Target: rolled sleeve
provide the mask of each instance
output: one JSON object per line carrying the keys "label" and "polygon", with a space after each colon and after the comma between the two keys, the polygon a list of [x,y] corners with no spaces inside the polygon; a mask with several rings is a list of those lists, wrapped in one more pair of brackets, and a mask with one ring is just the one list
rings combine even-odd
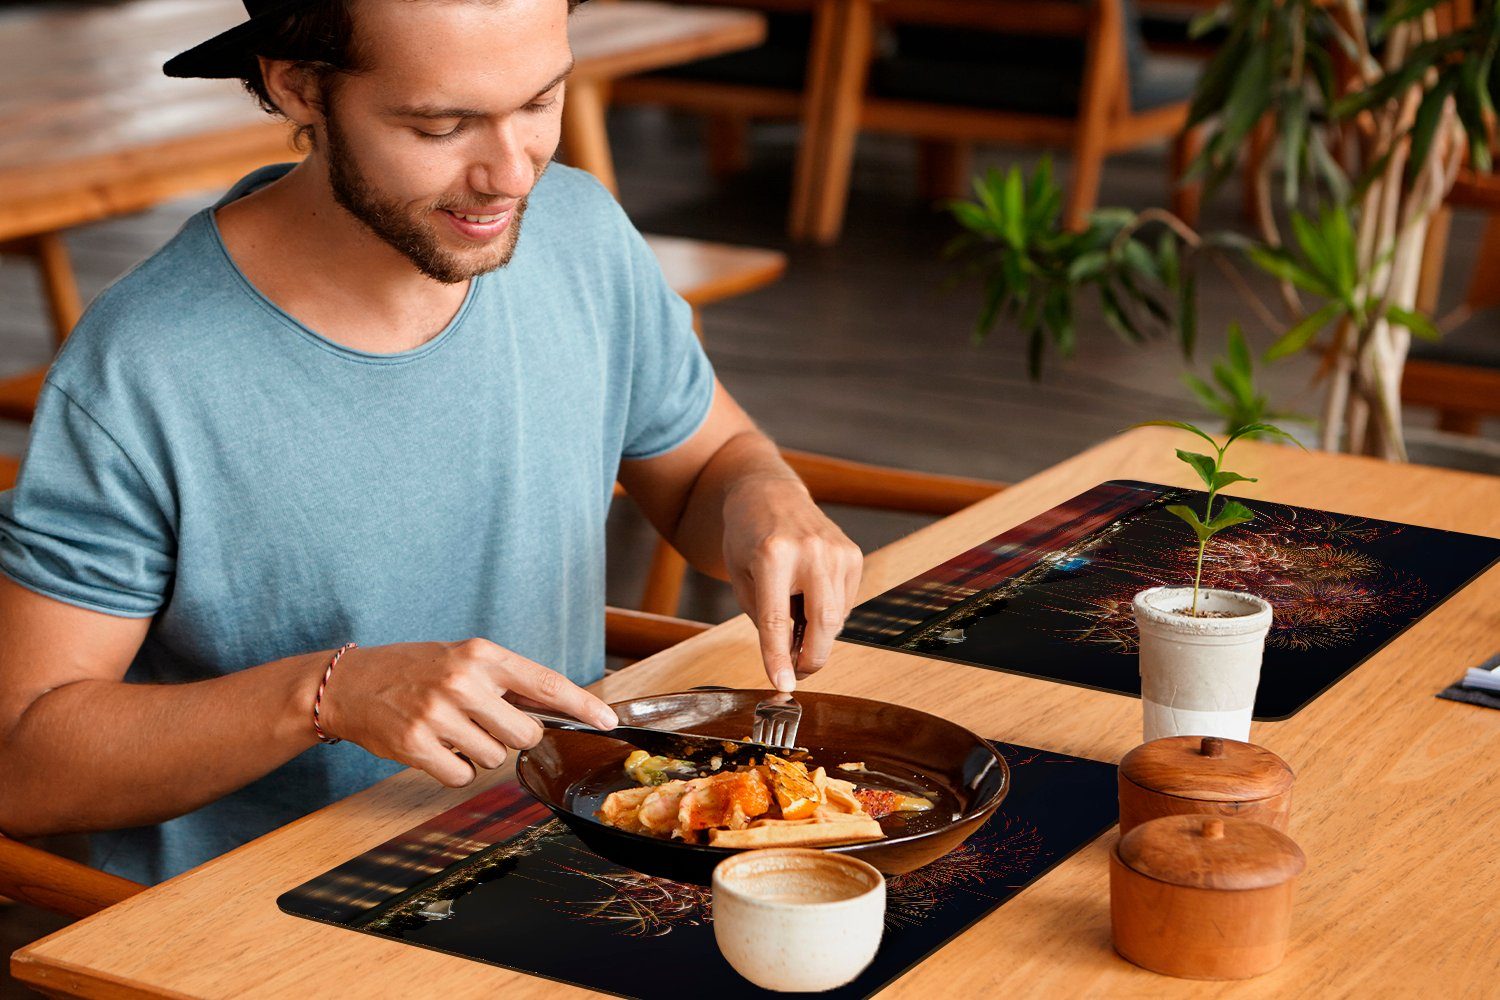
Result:
{"label": "rolled sleeve", "polygon": [[17,487],[0,495],[0,571],[26,588],[74,605],[126,617],[148,617],[161,608],[171,583],[175,554],[172,522],[157,491],[152,490],[138,466],[104,427],[56,385],[47,384],[41,397]]}

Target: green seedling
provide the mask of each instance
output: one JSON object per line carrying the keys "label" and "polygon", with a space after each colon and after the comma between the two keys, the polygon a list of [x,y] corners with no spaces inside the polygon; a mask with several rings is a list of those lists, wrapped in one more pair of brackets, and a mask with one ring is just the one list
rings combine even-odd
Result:
{"label": "green seedling", "polygon": [[1157,420],[1135,425],[1172,427],[1193,433],[1207,441],[1214,450],[1213,456],[1176,449],[1177,457],[1192,467],[1208,489],[1206,504],[1202,515],[1185,504],[1170,505],[1165,509],[1190,525],[1198,540],[1198,547],[1190,616],[1197,617],[1204,555],[1208,543],[1219,531],[1254,520],[1254,513],[1239,502],[1226,498],[1215,514],[1214,502],[1219,490],[1236,482],[1257,482],[1257,479],[1223,469],[1224,457],[1230,445],[1240,438],[1254,434],[1275,435],[1300,444],[1288,433],[1273,425],[1261,422],[1245,424],[1234,429],[1221,446],[1207,432],[1189,423],[1179,421]]}

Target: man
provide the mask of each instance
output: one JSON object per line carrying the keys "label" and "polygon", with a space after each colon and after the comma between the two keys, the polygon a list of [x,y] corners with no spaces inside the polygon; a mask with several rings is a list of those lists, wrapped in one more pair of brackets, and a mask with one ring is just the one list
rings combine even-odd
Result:
{"label": "man", "polygon": [[[174,75],[243,76],[251,90],[297,125],[312,149],[303,163],[256,171],[94,302],[49,374],[18,486],[0,500],[0,830],[15,837],[64,830],[94,830],[94,864],[145,882],[165,878],[409,765],[457,787],[541,736],[517,704],[536,703],[608,727],[614,714],[580,686],[602,675],[603,525],[616,476],[654,523],[698,568],[727,577],[759,628],[767,674],[781,690],[824,662],[859,585],[859,552],[812,504],[804,488],[713,376],[679,300],[613,199],[587,175],[553,164],[568,73],[567,0],[279,0],[246,24],[172,60]],[[789,601],[802,593],[809,627],[794,664]]]}

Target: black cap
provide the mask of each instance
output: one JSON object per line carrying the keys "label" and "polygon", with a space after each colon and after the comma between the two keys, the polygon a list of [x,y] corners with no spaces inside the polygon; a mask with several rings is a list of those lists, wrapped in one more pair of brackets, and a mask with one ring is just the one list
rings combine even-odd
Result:
{"label": "black cap", "polygon": [[294,11],[327,0],[242,0],[249,16],[248,20],[175,56],[164,64],[163,70],[169,77],[200,78],[228,78],[240,76],[254,53],[254,45],[265,25]]}

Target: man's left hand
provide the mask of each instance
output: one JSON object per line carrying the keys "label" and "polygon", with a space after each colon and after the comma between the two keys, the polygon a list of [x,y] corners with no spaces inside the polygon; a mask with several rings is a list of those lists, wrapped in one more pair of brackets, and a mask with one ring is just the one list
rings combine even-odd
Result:
{"label": "man's left hand", "polygon": [[[735,595],[758,629],[763,660],[769,678],[779,691],[793,691],[797,677],[814,673],[828,661],[835,640],[856,600],[862,573],[862,555],[858,547],[814,504],[804,484],[792,477],[767,476],[743,479],[731,486],[724,503],[724,561]],[[806,622],[799,648],[794,648],[794,595],[800,595]]]}

